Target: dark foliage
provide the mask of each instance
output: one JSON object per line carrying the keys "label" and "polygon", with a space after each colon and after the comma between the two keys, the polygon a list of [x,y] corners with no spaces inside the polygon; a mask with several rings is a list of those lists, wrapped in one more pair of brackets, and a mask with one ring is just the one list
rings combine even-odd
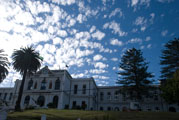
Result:
{"label": "dark foliage", "polygon": [[167,79],[173,78],[172,77],[173,75],[176,70],[179,69],[179,38],[175,38],[174,40],[170,41],[169,42],[165,44],[165,48],[162,52],[161,60],[160,63],[162,66],[161,75],[162,73],[161,77],[161,79],[163,82]]}
{"label": "dark foliage", "polygon": [[166,80],[165,84],[162,84],[161,89],[162,93],[161,95],[165,100],[166,102],[171,103],[179,103],[179,70],[177,70],[174,74],[172,78]]}
{"label": "dark foliage", "polygon": [[8,68],[9,64],[8,59],[6,54],[3,54],[4,50],[0,49],[0,83],[5,79],[8,74]]}
{"label": "dark foliage", "polygon": [[151,73],[147,72],[148,67],[147,64],[148,64],[143,57],[142,54],[141,50],[138,50],[134,48],[131,49],[127,50],[123,56],[122,55],[120,66],[119,64],[120,69],[123,69],[117,74],[119,74],[119,78],[117,82],[117,84],[124,86],[122,90],[121,91],[124,95],[127,94],[128,94],[131,100],[132,97],[132,99],[141,100],[143,95],[149,94],[148,93],[149,86],[152,82],[153,81],[147,78],[152,78],[153,76]]}
{"label": "dark foliage", "polygon": [[23,76],[19,92],[17,102],[16,100],[16,104],[15,109],[17,110],[21,110],[20,105],[22,95],[23,91],[24,84],[26,75],[28,74],[32,74],[36,72],[39,67],[40,69],[42,59],[39,54],[39,53],[35,51],[35,50],[32,46],[30,47],[21,48],[20,50],[14,50],[13,55],[12,53],[12,57],[13,63],[12,64],[14,69],[19,72]]}

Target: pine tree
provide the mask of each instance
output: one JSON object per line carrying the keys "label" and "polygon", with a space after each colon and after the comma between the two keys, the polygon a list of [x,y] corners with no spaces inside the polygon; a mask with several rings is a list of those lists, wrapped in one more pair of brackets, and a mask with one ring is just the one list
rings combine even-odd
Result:
{"label": "pine tree", "polygon": [[162,73],[161,77],[161,81],[163,81],[163,82],[167,79],[168,79],[172,78],[175,71],[179,69],[179,38],[177,39],[175,38],[174,40],[170,41],[169,42],[165,44],[165,48],[162,52],[162,55],[160,63],[163,67],[162,66],[161,75]]}
{"label": "pine tree", "polygon": [[119,78],[117,82],[117,84],[119,84],[123,86],[122,93],[124,93],[124,92],[128,94],[130,98],[138,100],[141,100],[143,95],[146,95],[148,92],[149,84],[153,81],[147,78],[152,78],[153,76],[151,73],[147,72],[148,66],[147,66],[148,64],[143,57],[142,54],[141,50],[138,50],[134,48],[131,49],[127,50],[124,55],[123,55],[121,59],[121,64],[120,62],[119,67],[123,70],[118,73],[119,74]]}

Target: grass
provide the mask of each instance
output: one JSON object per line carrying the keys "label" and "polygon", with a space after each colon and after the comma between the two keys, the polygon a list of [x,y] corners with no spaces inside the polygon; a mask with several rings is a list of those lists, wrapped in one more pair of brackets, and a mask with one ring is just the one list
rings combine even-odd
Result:
{"label": "grass", "polygon": [[90,111],[72,110],[65,110],[47,109],[41,109],[37,110],[28,110],[21,112],[8,113],[8,119],[6,120],[40,120],[40,118],[42,114],[46,114],[47,118],[47,120],[77,120],[77,118],[80,118],[82,120],[179,120],[179,113],[163,112],[119,112],[95,111]]}

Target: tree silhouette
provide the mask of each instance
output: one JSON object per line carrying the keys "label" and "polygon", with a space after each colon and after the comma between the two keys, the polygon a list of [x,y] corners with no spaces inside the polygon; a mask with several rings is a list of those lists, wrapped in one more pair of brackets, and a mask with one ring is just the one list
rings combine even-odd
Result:
{"label": "tree silhouette", "polygon": [[19,72],[23,76],[19,91],[18,98],[16,102],[15,110],[21,110],[21,109],[20,105],[22,96],[23,90],[24,85],[26,76],[29,72],[31,74],[35,72],[36,72],[39,67],[40,69],[42,59],[39,54],[39,53],[35,51],[35,50],[32,46],[30,47],[21,48],[20,50],[14,50],[13,55],[12,53],[12,57],[13,63],[12,64],[14,69]]}
{"label": "tree silhouette", "polygon": [[143,57],[142,54],[141,50],[138,50],[134,48],[131,49],[128,49],[124,54],[121,59],[121,61],[119,67],[123,70],[118,73],[119,75],[119,79],[117,80],[117,84],[119,84],[123,86],[122,91],[122,93],[128,93],[129,97],[137,100],[141,100],[143,95],[147,94],[148,92],[149,84],[153,82],[147,78],[152,78],[153,76],[151,73],[147,72],[148,67],[147,64],[148,64]]}
{"label": "tree silhouette", "polygon": [[8,74],[8,68],[9,64],[8,59],[6,56],[8,55],[4,54],[3,55],[4,50],[0,49],[0,83],[5,79]]}
{"label": "tree silhouette", "polygon": [[165,48],[162,52],[161,60],[160,63],[162,66],[161,75],[162,73],[161,77],[161,81],[163,81],[163,82],[167,79],[168,79],[172,78],[175,71],[179,69],[179,38],[177,39],[176,37],[174,40],[170,41],[169,42],[165,44]]}

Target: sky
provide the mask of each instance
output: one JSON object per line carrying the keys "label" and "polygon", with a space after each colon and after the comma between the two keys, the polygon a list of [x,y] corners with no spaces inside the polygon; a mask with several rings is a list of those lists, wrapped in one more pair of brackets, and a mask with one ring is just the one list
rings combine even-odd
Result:
{"label": "sky", "polygon": [[[160,62],[161,50],[164,49],[164,44],[168,41],[179,37],[179,0],[39,0],[0,0],[0,49],[3,49],[8,56],[10,62],[12,62],[11,56],[14,49],[19,49],[22,47],[33,45],[34,47],[44,59],[42,63],[42,68],[46,65],[51,69],[67,69],[73,78],[79,78],[93,77],[99,86],[107,86],[116,85],[116,81],[118,78],[117,72],[121,71],[119,64],[122,56],[126,50],[134,47],[141,50],[149,65],[148,72],[152,72],[157,84],[159,78],[161,69]],[[15,79],[21,79],[21,76],[18,72],[14,71],[11,65],[9,69],[9,74],[5,80],[0,85],[0,87],[13,87]],[[67,68],[66,65],[70,66]]]}

